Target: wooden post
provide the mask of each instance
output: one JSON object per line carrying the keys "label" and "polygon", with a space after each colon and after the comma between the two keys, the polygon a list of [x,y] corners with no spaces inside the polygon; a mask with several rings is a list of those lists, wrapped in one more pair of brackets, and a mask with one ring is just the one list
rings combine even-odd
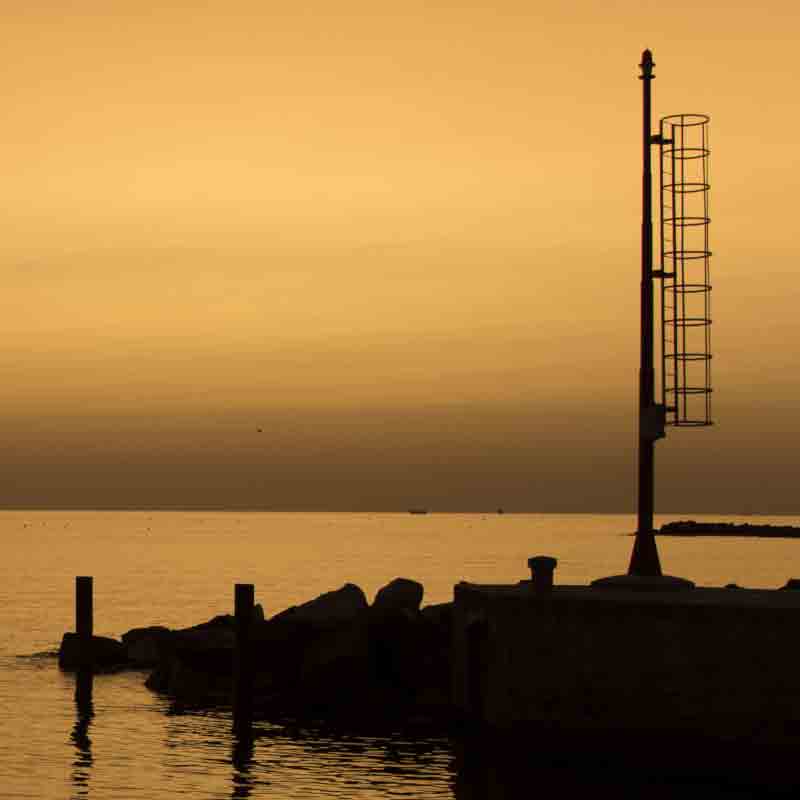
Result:
{"label": "wooden post", "polygon": [[234,657],[233,692],[233,730],[238,735],[246,735],[251,731],[253,704],[253,671],[250,630],[253,618],[254,600],[254,584],[235,584],[235,608],[236,642]]}
{"label": "wooden post", "polygon": [[76,622],[76,630],[81,660],[84,665],[91,665],[92,659],[93,613],[93,578],[89,576],[77,576],[75,580]]}
{"label": "wooden post", "polygon": [[93,678],[93,657],[92,648],[93,626],[93,578],[89,576],[75,576],[75,603],[76,615],[75,628],[78,640],[79,662],[76,678],[75,693],[75,698],[80,714],[88,718],[91,713]]}

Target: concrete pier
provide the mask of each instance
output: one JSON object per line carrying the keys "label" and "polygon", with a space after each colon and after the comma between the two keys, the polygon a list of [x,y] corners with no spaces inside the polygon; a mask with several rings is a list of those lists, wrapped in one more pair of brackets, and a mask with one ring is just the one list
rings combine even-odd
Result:
{"label": "concrete pier", "polygon": [[782,740],[800,733],[800,685],[796,674],[800,655],[800,592],[730,588],[642,589],[608,586],[551,586],[546,578],[538,591],[527,581],[505,586],[458,583],[454,590],[453,689],[455,706],[463,714],[500,729],[529,724],[580,730],[674,731],[723,738],[746,737],[765,741]]}

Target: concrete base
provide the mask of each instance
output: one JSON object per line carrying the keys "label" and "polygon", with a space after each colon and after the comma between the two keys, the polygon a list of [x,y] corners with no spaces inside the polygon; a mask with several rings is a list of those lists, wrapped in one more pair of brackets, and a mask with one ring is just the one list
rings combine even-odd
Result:
{"label": "concrete base", "polygon": [[600,578],[592,581],[590,586],[594,588],[601,588],[622,589],[636,591],[676,591],[696,588],[692,581],[679,577],[666,575],[658,576],[644,576],[624,574]]}
{"label": "concrete base", "polygon": [[632,739],[652,728],[665,737],[752,741],[770,747],[784,744],[800,751],[800,691],[796,670],[800,659],[800,591],[695,587],[683,579],[616,576],[591,586],[556,586],[547,594],[532,593],[530,584],[499,586],[460,583],[455,587],[453,614],[453,699],[457,711],[499,730],[527,724],[545,730],[552,727],[618,741],[615,732],[626,731]]}

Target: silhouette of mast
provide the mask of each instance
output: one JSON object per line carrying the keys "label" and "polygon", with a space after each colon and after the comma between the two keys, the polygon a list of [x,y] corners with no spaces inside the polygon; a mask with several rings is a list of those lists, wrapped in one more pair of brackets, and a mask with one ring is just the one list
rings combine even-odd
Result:
{"label": "silhouette of mast", "polygon": [[655,441],[663,435],[663,405],[655,404],[654,351],[653,255],[651,145],[660,142],[660,137],[653,137],[651,130],[651,82],[654,78],[652,52],[646,49],[642,55],[640,79],[643,87],[643,153],[641,259],[641,341],[639,386],[638,521],[635,541],[628,570],[630,575],[658,576],[662,575],[653,526],[654,502],[654,459]]}

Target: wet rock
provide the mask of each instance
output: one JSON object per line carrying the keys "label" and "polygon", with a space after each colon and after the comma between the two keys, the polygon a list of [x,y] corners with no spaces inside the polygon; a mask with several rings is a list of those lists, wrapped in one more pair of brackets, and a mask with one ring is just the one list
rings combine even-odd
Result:
{"label": "wet rock", "polygon": [[312,623],[296,619],[291,615],[281,614],[270,620],[254,625],[251,631],[251,644],[254,660],[256,684],[271,689],[277,687],[283,689],[294,686],[298,681],[306,651],[319,635],[320,629]]}
{"label": "wet rock", "polygon": [[421,657],[426,671],[429,676],[428,681],[429,685],[434,686],[447,697],[449,704],[451,671],[452,666],[451,651],[453,632],[453,602],[447,602],[424,607],[421,612],[421,617],[424,623],[424,634],[425,638],[424,651]]}
{"label": "wet rock", "polygon": [[429,605],[422,608],[421,613],[424,620],[430,624],[449,634],[452,628],[453,610],[453,601]]}
{"label": "wet rock", "polygon": [[146,686],[152,690],[168,694],[188,702],[216,701],[224,696],[229,697],[235,636],[234,618],[230,615],[220,615],[205,623],[171,632],[157,643],[158,659],[156,667],[146,681]]}
{"label": "wet rock", "polygon": [[389,611],[373,609],[370,622],[370,640],[373,652],[374,675],[378,681],[390,684],[398,690],[411,691],[420,685],[425,679],[422,659],[425,640],[421,616],[402,609]]}
{"label": "wet rock", "polygon": [[216,629],[220,628],[225,629],[233,629],[235,626],[235,617],[230,614],[225,614],[221,615],[218,615],[206,622],[180,630],[187,631],[198,631],[210,629]]}
{"label": "wet rock", "polygon": [[325,593],[310,601],[298,606],[294,606],[273,617],[272,620],[291,620],[297,622],[305,622],[323,626],[334,626],[354,619],[368,607],[364,593],[361,588],[351,583],[347,583],[339,589]]}
{"label": "wet rock", "polygon": [[224,649],[231,650],[235,647],[236,632],[234,628],[218,626],[212,627],[197,627],[179,630],[174,632],[171,642],[173,649],[184,654],[200,654],[207,651]]}
{"label": "wet rock", "polygon": [[[421,584],[405,579],[390,582],[380,601],[369,607],[361,589],[352,583],[280,613],[265,622],[256,616],[250,632],[254,680],[254,707],[266,718],[288,716],[298,719],[335,720],[337,724],[395,725],[421,719],[426,726],[432,720],[446,721],[450,713],[450,645],[452,626],[452,603],[440,604],[418,611],[423,591]],[[159,664],[146,683],[152,689],[167,693],[183,704],[208,705],[230,702],[235,628],[232,618],[218,617],[208,623],[173,633],[160,653]]]}
{"label": "wet rock", "polygon": [[404,610],[412,612],[418,612],[423,597],[424,589],[421,583],[407,578],[395,578],[391,582],[379,589],[373,602],[372,608],[379,610]]}
{"label": "wet rock", "polygon": [[[108,669],[124,665],[128,662],[126,649],[121,642],[109,637],[93,636],[91,640],[91,665],[96,669]],[[68,632],[63,635],[59,651],[59,667],[66,671],[74,671],[82,665],[82,655],[80,641],[76,633]]]}
{"label": "wet rock", "polygon": [[148,678],[145,685],[152,690],[168,694],[180,702],[191,705],[225,702],[230,701],[232,684],[232,651],[228,649],[209,649],[200,653],[174,652],[164,659]]}
{"label": "wet rock", "polygon": [[296,691],[298,699],[303,706],[320,709],[346,705],[355,712],[354,703],[358,704],[359,697],[365,692],[374,678],[373,661],[369,625],[364,617],[357,623],[350,623],[331,630],[324,631],[310,642],[304,651]]}
{"label": "wet rock", "polygon": [[159,663],[162,656],[170,646],[173,632],[163,626],[150,626],[143,628],[135,628],[122,635],[122,642],[125,647],[128,660],[138,666],[153,666]]}

